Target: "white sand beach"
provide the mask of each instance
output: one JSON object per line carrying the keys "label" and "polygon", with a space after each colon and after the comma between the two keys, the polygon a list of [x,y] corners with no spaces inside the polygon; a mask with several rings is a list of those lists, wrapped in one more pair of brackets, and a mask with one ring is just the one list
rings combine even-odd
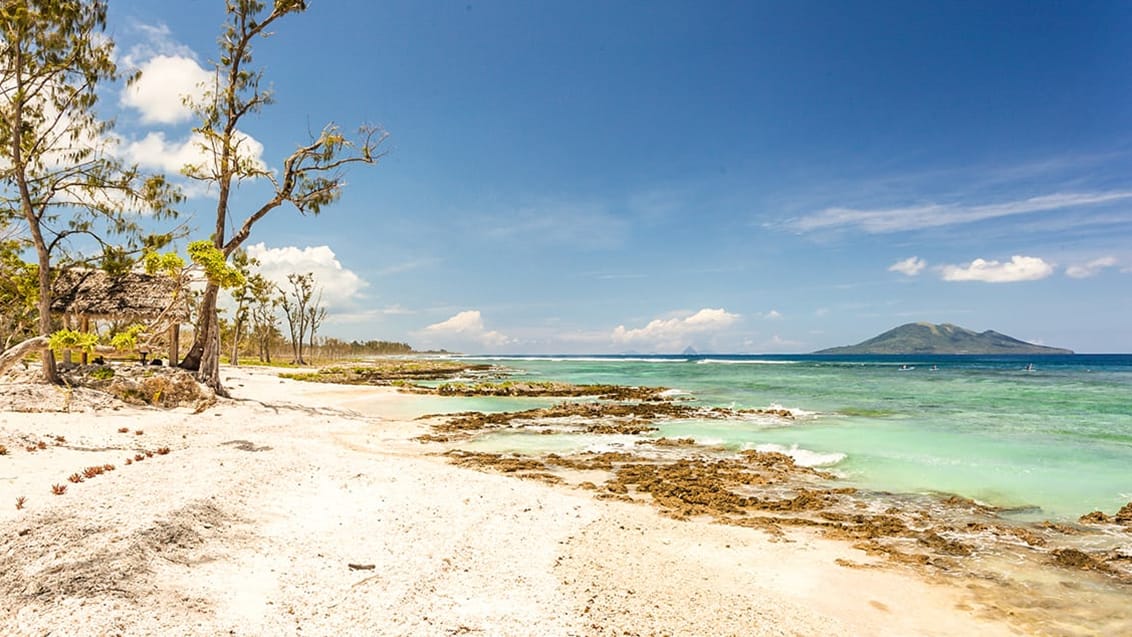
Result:
{"label": "white sand beach", "polygon": [[[422,423],[381,417],[382,406],[415,398],[380,388],[309,384],[278,378],[270,368],[225,368],[222,373],[234,396],[196,415],[189,408],[162,410],[103,403],[83,409],[86,395],[74,394],[68,411],[11,411],[18,408],[60,409],[64,402],[34,397],[60,389],[5,386],[6,411],[0,412],[0,441],[9,451],[0,461],[0,635],[1018,635],[988,615],[958,587],[930,583],[844,544],[797,531],[781,542],[757,530],[664,518],[647,506],[599,500],[588,492],[452,466],[430,445],[411,440],[426,429]],[[115,469],[74,484],[67,477],[89,467],[113,464]],[[66,485],[65,495],[52,495],[53,484]],[[349,410],[364,403],[367,414]]]}

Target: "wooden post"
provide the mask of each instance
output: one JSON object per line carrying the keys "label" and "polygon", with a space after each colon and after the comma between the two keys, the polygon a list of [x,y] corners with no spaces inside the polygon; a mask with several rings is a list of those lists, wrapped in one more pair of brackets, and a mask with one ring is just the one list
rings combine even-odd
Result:
{"label": "wooden post", "polygon": [[[80,331],[84,333],[89,331],[89,317],[86,315],[82,315],[80,319]],[[81,354],[81,365],[87,365],[89,362],[88,358],[89,356],[87,351],[83,350]]]}
{"label": "wooden post", "polygon": [[180,325],[175,322],[169,327],[169,366],[176,366],[179,362],[179,339]]}

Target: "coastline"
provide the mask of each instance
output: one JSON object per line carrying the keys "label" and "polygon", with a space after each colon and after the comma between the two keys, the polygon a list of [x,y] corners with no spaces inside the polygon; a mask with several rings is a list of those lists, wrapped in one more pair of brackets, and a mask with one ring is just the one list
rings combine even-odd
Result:
{"label": "coastline", "polygon": [[[597,499],[569,488],[457,467],[413,439],[429,429],[421,422],[382,418],[380,403],[414,400],[391,389],[311,384],[278,378],[270,368],[223,368],[222,373],[236,400],[223,400],[203,413],[106,405],[89,412],[0,413],[0,439],[11,451],[0,459],[0,593],[5,601],[0,630],[5,634],[329,634],[333,633],[555,635],[669,634],[1013,634],[1011,628],[957,587],[934,583],[838,542],[798,529],[779,540],[752,529],[662,518],[651,507]],[[74,484],[66,476],[87,466],[112,463],[115,471]],[[53,440],[58,435],[67,441],[28,453],[18,441]],[[124,465],[129,454],[168,446],[171,452]],[[376,412],[368,415],[347,410],[357,400]],[[49,492],[56,482],[69,487],[61,497]],[[12,505],[20,494],[29,498],[22,511]]]}

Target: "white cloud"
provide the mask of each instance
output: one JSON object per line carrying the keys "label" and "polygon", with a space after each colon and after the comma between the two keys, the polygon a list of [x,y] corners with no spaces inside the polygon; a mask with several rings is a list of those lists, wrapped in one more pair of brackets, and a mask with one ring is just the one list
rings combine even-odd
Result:
{"label": "white cloud", "polygon": [[198,64],[193,58],[182,55],[157,55],[140,64],[141,77],[136,81],[124,88],[120,98],[121,104],[138,110],[144,123],[172,124],[187,121],[192,117],[192,111],[183,103],[186,96],[198,102],[213,79],[213,75]]}
{"label": "white cloud", "polygon": [[313,273],[316,286],[322,287],[323,292],[323,303],[331,310],[336,308],[349,307],[368,284],[352,271],[343,267],[332,250],[327,246],[303,247],[288,246],[279,248],[267,248],[263,242],[247,246],[246,250],[249,256],[256,258],[260,262],[259,271],[263,276],[288,290],[287,275]]}
{"label": "white cloud", "polygon": [[792,221],[787,226],[802,232],[845,227],[854,227],[871,234],[888,233],[974,222],[1001,217],[1057,210],[1108,203],[1132,198],[1132,191],[1111,191],[1107,192],[1058,193],[1002,203],[977,205],[949,204],[933,204],[896,208],[867,210],[838,207],[828,208]]}
{"label": "white cloud", "polygon": [[1086,278],[1094,276],[1106,268],[1115,267],[1118,263],[1117,259],[1111,256],[1107,256],[1092,260],[1086,263],[1073,265],[1069,266],[1066,270],[1066,275],[1072,278]]}
{"label": "white cloud", "polygon": [[763,314],[763,318],[769,320],[778,320],[783,318],[783,315],[778,311],[772,308],[771,310]]}
{"label": "white cloud", "polygon": [[652,320],[643,328],[626,328],[623,324],[616,327],[611,336],[616,344],[651,347],[657,350],[666,350],[670,351],[687,346],[690,338],[694,336],[714,332],[730,326],[741,317],[737,314],[730,313],[721,308],[717,309],[705,308],[689,316]]}
{"label": "white cloud", "polygon": [[[202,135],[194,133],[182,141],[169,141],[163,133],[158,131],[149,133],[140,140],[124,145],[124,153],[128,159],[144,168],[156,169],[172,173],[180,173],[188,165],[205,166],[213,160],[213,155],[205,150],[205,140]],[[262,158],[264,147],[259,141],[243,133],[237,131],[235,135],[238,156],[253,163],[258,170],[266,170],[266,165]]]}
{"label": "white cloud", "polygon": [[464,342],[468,342],[488,347],[499,347],[515,341],[498,331],[486,329],[479,310],[467,310],[458,313],[446,320],[429,325],[422,330],[421,334],[432,338],[452,339]]}
{"label": "white cloud", "polygon": [[993,283],[1013,282],[1039,280],[1050,276],[1054,270],[1053,266],[1040,258],[1014,255],[1010,262],[988,261],[980,258],[974,260],[966,266],[946,265],[939,268],[944,281],[977,281]]}
{"label": "white cloud", "polygon": [[893,264],[888,269],[889,271],[898,272],[908,276],[917,276],[926,266],[926,262],[914,256]]}

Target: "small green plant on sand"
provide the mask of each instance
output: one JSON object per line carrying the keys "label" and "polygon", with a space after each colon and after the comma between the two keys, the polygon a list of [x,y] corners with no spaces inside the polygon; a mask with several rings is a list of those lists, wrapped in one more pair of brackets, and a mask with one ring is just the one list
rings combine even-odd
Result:
{"label": "small green plant on sand", "polygon": [[50,335],[49,340],[49,346],[53,351],[74,350],[92,352],[99,339],[95,334],[67,329],[62,329]]}
{"label": "small green plant on sand", "polygon": [[90,378],[97,380],[108,380],[114,377],[115,373],[114,369],[108,366],[103,366],[95,369],[90,373]]}

